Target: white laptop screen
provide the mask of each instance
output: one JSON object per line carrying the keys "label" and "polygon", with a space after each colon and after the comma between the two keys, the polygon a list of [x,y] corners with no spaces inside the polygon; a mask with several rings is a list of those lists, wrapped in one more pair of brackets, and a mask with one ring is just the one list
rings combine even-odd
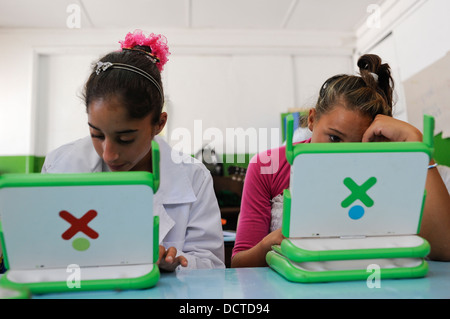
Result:
{"label": "white laptop screen", "polygon": [[420,223],[429,156],[422,152],[378,152],[370,153],[364,152],[356,153],[318,153],[300,154],[295,157],[291,170],[290,192],[291,196],[290,223],[289,237],[309,237],[364,236],[416,234]]}
{"label": "white laptop screen", "polygon": [[80,186],[11,187],[2,189],[0,193],[0,213],[9,265],[10,269],[28,269],[65,268],[71,264],[76,264],[80,267],[153,263],[153,189],[146,185],[103,185],[89,186]]}

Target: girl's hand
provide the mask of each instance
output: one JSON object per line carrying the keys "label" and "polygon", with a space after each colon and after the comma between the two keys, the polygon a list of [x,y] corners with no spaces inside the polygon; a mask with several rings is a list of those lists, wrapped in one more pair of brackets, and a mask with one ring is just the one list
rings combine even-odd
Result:
{"label": "girl's hand", "polygon": [[282,240],[286,238],[282,235],[281,228],[270,233],[262,239],[260,243],[263,248],[264,254],[264,255],[271,250],[273,245],[280,245],[282,241]]}
{"label": "girl's hand", "polygon": [[170,247],[166,250],[164,246],[160,245],[159,248],[159,258],[157,263],[159,266],[160,270],[171,272],[172,272],[180,265],[183,267],[187,267],[188,263],[187,259],[184,256],[180,256],[176,257],[177,251],[178,250],[174,247]]}
{"label": "girl's hand", "polygon": [[268,266],[266,262],[266,254],[271,250],[273,245],[279,245],[285,237],[282,235],[281,228],[270,233],[263,238],[258,244],[247,250],[241,251],[235,254],[233,258],[232,257],[231,267],[235,268],[238,267],[264,267]]}
{"label": "girl's hand", "polygon": [[401,142],[422,141],[423,137],[420,131],[416,128],[408,123],[402,121],[385,115],[377,115],[372,123],[369,127],[364,134],[362,138],[362,142],[381,142],[386,141]]}

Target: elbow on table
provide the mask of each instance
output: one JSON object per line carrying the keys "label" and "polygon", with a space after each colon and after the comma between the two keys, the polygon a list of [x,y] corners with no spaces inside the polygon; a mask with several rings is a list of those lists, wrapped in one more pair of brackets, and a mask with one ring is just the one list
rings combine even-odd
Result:
{"label": "elbow on table", "polygon": [[450,244],[445,247],[446,248],[435,249],[432,247],[430,252],[428,256],[428,259],[435,261],[449,262],[450,260]]}

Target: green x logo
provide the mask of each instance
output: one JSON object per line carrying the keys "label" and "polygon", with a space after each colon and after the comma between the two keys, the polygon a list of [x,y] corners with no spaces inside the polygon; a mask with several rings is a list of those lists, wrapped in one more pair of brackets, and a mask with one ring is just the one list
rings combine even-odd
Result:
{"label": "green x logo", "polygon": [[344,179],[343,184],[352,192],[347,198],[342,201],[341,206],[344,208],[348,207],[355,201],[359,199],[367,208],[373,206],[374,202],[367,194],[367,192],[370,188],[376,184],[377,180],[375,177],[371,177],[364,183],[360,186],[354,182],[354,180],[348,177]]}

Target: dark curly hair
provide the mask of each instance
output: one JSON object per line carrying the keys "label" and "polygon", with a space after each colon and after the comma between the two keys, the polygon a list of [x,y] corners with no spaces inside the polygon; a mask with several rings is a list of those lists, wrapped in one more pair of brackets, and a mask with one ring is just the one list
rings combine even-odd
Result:
{"label": "dark curly hair", "polygon": [[[104,72],[96,73],[96,65],[93,65],[92,72],[85,85],[83,95],[87,111],[88,113],[90,104],[95,100],[100,99],[118,98],[128,111],[130,118],[142,118],[152,113],[152,125],[158,122],[164,103],[163,98],[155,85],[143,76],[127,70],[117,69],[110,69]],[[99,62],[121,63],[131,65],[140,69],[148,73],[155,79],[162,89],[161,74],[154,62],[151,61],[146,53],[141,51],[152,52],[149,46],[136,46],[134,50],[124,50],[109,53],[100,59]]]}

